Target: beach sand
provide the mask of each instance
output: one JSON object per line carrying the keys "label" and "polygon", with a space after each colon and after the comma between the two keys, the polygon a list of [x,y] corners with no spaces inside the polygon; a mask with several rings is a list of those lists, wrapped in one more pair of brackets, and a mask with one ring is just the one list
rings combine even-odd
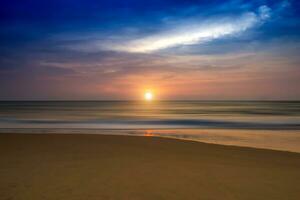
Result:
{"label": "beach sand", "polygon": [[245,199],[254,200],[258,199],[287,200],[300,199],[300,153],[295,153],[239,147],[226,146],[189,141],[163,138],[150,137],[98,135],[18,134],[0,134],[0,200],[7,200],[75,200],[123,199],[133,200],[186,199],[228,200]]}

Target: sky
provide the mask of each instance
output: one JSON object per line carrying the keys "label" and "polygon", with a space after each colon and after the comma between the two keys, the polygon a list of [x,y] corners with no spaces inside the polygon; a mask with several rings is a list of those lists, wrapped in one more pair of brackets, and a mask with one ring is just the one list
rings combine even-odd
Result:
{"label": "sky", "polygon": [[0,0],[0,100],[120,100],[141,99],[145,91],[152,91],[156,99],[165,100],[300,100],[300,2],[295,0],[212,0],[208,1],[200,0],[111,0],[107,1],[97,0],[28,0],[24,1],[12,0]]}

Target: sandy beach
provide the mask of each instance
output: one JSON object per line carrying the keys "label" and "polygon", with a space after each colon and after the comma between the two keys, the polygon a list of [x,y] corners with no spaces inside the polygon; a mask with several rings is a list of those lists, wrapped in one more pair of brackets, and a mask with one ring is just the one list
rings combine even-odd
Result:
{"label": "sandy beach", "polygon": [[225,200],[244,199],[280,200],[284,199],[295,200],[300,198],[300,154],[287,152],[239,147],[226,146],[173,139],[150,137],[97,135],[19,134],[0,134],[0,199],[7,200],[56,200],[60,199],[69,200],[130,199],[128,200],[141,199],[149,200],[160,199],[221,199]]}

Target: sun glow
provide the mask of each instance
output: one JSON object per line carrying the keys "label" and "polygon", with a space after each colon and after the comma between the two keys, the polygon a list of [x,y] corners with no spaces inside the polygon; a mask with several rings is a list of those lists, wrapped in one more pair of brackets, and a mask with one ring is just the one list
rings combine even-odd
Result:
{"label": "sun glow", "polygon": [[144,99],[147,101],[151,101],[153,99],[153,95],[152,92],[148,91],[144,93]]}

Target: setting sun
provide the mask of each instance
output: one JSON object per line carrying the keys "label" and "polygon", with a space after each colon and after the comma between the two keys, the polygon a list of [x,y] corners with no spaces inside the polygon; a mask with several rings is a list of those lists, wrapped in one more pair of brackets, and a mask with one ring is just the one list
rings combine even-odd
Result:
{"label": "setting sun", "polygon": [[145,92],[144,97],[145,100],[150,101],[153,99],[153,94],[152,93],[148,91],[149,92]]}

